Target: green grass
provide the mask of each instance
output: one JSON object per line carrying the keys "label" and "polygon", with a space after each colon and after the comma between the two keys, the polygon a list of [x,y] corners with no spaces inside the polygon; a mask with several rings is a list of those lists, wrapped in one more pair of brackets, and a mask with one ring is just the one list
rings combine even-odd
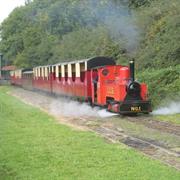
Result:
{"label": "green grass", "polygon": [[175,114],[173,115],[158,115],[154,116],[156,120],[165,121],[165,122],[169,122],[180,125],[180,114]]}
{"label": "green grass", "polygon": [[86,132],[76,131],[68,127],[59,124],[50,116],[31,106],[25,104],[15,98],[10,96],[6,93],[9,88],[0,87],[0,179],[47,179],[81,179],[86,180],[93,179],[134,179],[159,179],[180,179],[180,172],[174,169],[164,165],[157,161],[149,158],[121,144],[108,144],[105,140],[90,132]]}

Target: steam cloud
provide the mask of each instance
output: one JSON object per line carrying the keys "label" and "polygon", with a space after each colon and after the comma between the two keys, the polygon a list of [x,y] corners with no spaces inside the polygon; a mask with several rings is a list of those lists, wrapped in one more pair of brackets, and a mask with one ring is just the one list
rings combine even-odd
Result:
{"label": "steam cloud", "polygon": [[117,6],[110,1],[108,1],[108,2],[103,10],[96,9],[96,16],[100,22],[102,22],[108,30],[112,39],[116,41],[118,43],[123,43],[123,44],[127,50],[129,52],[133,51],[137,46],[139,43],[140,30],[135,24],[135,17],[133,14],[132,9],[130,12],[130,10],[127,6],[120,4]]}
{"label": "steam cloud", "polygon": [[112,39],[118,43],[122,45],[124,45],[128,52],[132,51],[136,48],[139,43],[140,30],[138,27],[135,23],[136,20],[132,10],[129,9],[128,6],[119,2],[118,5],[117,5],[111,1],[107,1],[103,3],[96,0],[89,0],[88,7],[95,17],[96,21],[100,24],[103,24],[108,31]]}
{"label": "steam cloud", "polygon": [[113,116],[118,114],[108,112],[104,109],[102,110],[97,107],[93,108],[87,104],[85,103],[80,103],[75,101],[69,100],[63,98],[59,98],[59,99],[53,101],[50,105],[50,112],[54,115],[58,116],[59,115],[69,117],[81,117],[85,116],[94,117],[108,117]]}
{"label": "steam cloud", "polygon": [[[27,90],[16,88],[18,89],[14,89],[12,94],[15,96],[19,97],[25,102],[34,106],[45,110],[51,114],[55,116],[77,117],[108,117],[116,115],[119,115],[117,114],[108,112],[104,109],[100,109],[99,107],[95,107],[95,108],[92,107],[86,103],[81,103],[77,101],[70,100],[69,98],[57,97],[55,100],[55,98],[51,96],[47,96],[46,94],[42,93],[38,93],[30,91],[25,91]],[[1,111],[1,107],[0,105],[0,109]]]}
{"label": "steam cloud", "polygon": [[152,112],[154,113],[151,114],[158,115],[165,115],[172,114],[176,114],[180,113],[180,102],[172,102],[166,107],[162,107]]}

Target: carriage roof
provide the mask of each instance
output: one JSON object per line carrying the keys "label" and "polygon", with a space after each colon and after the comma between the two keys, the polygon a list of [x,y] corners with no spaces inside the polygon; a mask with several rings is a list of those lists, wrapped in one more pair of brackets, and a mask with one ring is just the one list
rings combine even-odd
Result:
{"label": "carriage roof", "polygon": [[71,61],[59,63],[51,65],[38,66],[34,68],[45,67],[57,66],[60,65],[58,66],[62,65],[75,64],[82,64],[84,63],[87,69],[87,70],[92,69],[96,67],[98,67],[108,65],[115,65],[115,61],[111,58],[107,57],[92,57],[94,58],[82,59],[84,60]]}

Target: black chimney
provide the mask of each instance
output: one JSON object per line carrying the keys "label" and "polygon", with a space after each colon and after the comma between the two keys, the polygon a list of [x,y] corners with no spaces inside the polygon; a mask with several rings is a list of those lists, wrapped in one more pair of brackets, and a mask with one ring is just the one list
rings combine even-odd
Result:
{"label": "black chimney", "polygon": [[130,74],[130,78],[132,82],[133,81],[135,80],[135,64],[134,59],[133,59],[129,61]]}

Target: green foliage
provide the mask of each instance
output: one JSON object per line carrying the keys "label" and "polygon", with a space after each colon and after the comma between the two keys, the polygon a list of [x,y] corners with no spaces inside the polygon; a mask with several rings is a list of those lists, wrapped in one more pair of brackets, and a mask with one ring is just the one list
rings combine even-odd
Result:
{"label": "green foliage", "polygon": [[166,103],[167,103],[174,100],[174,101],[178,101],[180,96],[180,65],[176,66],[170,66],[172,67],[156,70],[152,69],[148,69],[143,72],[138,73],[138,80],[142,82],[146,82],[148,84],[150,97],[152,100],[154,106],[156,106],[160,104],[160,103],[166,105]]}
{"label": "green foliage", "polygon": [[104,55],[113,57],[116,59],[119,54],[119,44],[115,45],[113,41],[110,38],[107,31],[104,27],[99,27],[92,29],[88,29],[86,28],[78,30],[63,36],[60,45],[57,46],[54,50],[57,52],[53,53],[58,55],[57,57],[53,57],[54,61],[58,59],[59,60],[70,60],[81,59],[91,57]]}
{"label": "green foliage", "polygon": [[159,162],[149,158],[121,144],[112,144],[105,142],[102,138],[98,137],[93,133],[76,131],[58,123],[54,119],[43,112],[19,101],[15,98],[10,96],[6,93],[8,89],[1,86],[0,89],[0,125],[0,171],[1,179],[88,179],[92,180],[101,179],[105,180],[114,179],[156,179],[171,180],[179,179],[180,173],[176,170]]}
{"label": "green foliage", "polygon": [[23,6],[22,8],[18,8],[12,13],[11,14],[9,18],[4,21],[0,27],[1,37],[2,40],[0,42],[0,49],[1,53],[3,53],[5,57],[9,62],[9,63],[13,61],[15,56],[19,53],[21,53],[24,48],[23,45],[22,35],[22,31],[26,24],[23,17],[25,16],[25,12]]}
{"label": "green foliage", "polygon": [[138,8],[143,6],[147,6],[151,4],[152,1],[155,1],[153,0],[129,0],[128,3],[129,6],[134,8]]}
{"label": "green foliage", "polygon": [[106,6],[106,0],[93,4],[93,1],[80,1],[82,2],[71,0],[60,0],[62,1],[54,0],[44,0],[42,1],[36,0],[32,2],[28,1],[25,7],[15,9],[14,11],[8,19],[1,24],[1,34],[2,40],[0,44],[0,50],[4,55],[5,59],[9,60],[19,67],[31,67],[39,65],[52,63],[66,60],[67,59],[76,59],[99,55],[107,55],[115,57],[119,54],[118,52],[114,53],[111,49],[117,49],[120,47],[112,41],[104,26],[102,25],[98,25],[96,17],[97,9],[93,13],[92,8],[102,8]]}
{"label": "green foliage", "polygon": [[176,0],[169,1],[165,0],[163,2],[161,1],[154,2],[150,7],[142,9],[139,16],[139,21],[142,26],[144,30],[144,38],[142,42],[138,53],[137,58],[138,63],[141,68],[162,68],[172,66],[179,64],[180,60],[180,47],[179,43],[180,39],[180,15],[179,17],[180,9],[180,1]]}

